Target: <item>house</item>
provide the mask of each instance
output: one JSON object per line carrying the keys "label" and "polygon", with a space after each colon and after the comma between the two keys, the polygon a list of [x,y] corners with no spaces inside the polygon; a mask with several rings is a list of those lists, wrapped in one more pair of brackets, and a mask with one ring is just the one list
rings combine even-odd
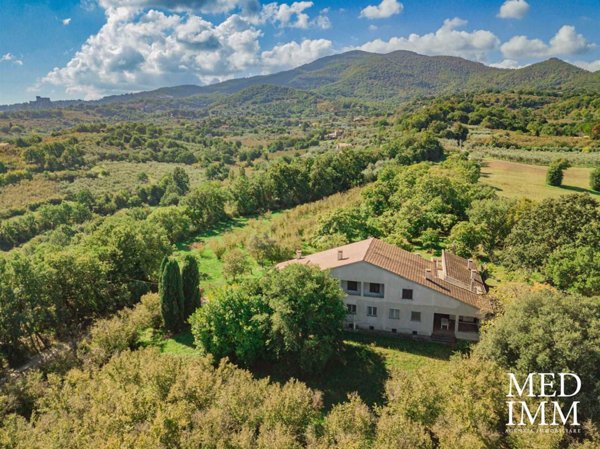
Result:
{"label": "house", "polygon": [[306,256],[298,253],[296,258],[279,264],[278,269],[293,263],[313,264],[323,269],[329,270],[334,277],[340,280],[342,288],[346,294],[344,301],[348,311],[345,326],[350,329],[361,329],[429,337],[435,340],[455,343],[456,339],[478,341],[481,320],[491,313],[491,305],[484,282],[474,262],[445,251],[439,259],[430,260],[374,238],[365,240]]}

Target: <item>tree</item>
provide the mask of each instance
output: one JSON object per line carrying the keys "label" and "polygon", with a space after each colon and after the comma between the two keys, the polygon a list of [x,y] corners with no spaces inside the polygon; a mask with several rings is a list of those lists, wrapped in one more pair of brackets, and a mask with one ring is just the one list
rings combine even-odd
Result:
{"label": "tree", "polygon": [[597,419],[600,415],[600,405],[597,399],[600,394],[600,383],[598,383],[598,366],[600,366],[600,298],[587,298],[576,295],[567,295],[544,290],[534,293],[530,293],[507,306],[504,314],[496,318],[491,326],[487,327],[475,349],[476,356],[495,361],[504,368],[522,375],[524,380],[529,373],[555,373],[566,372],[575,373],[581,378],[582,390],[575,400],[581,401],[580,412],[582,421],[586,418]]}
{"label": "tree", "polygon": [[467,211],[470,223],[478,227],[479,232],[484,251],[490,256],[493,256],[494,251],[502,247],[514,224],[516,203],[514,200],[506,198],[494,198],[474,201],[471,206]]}
{"label": "tree", "polygon": [[222,220],[226,217],[225,208],[226,196],[225,192],[218,183],[208,182],[210,183],[204,183],[194,190],[185,198],[184,203],[193,222],[197,228],[202,229],[215,224]]}
{"label": "tree", "polygon": [[230,287],[217,291],[214,297],[192,315],[190,319],[191,328],[196,346],[206,353],[212,354],[216,360],[226,357],[232,357],[238,362],[246,366],[250,366],[258,360],[267,358],[266,348],[269,323],[268,318],[270,314],[268,305],[260,295],[252,294],[245,285],[240,288],[234,288]]}
{"label": "tree", "polygon": [[458,146],[462,149],[462,145],[466,140],[469,134],[469,129],[460,123],[456,122],[452,127],[446,134],[446,137],[452,139],[456,140]]}
{"label": "tree", "polygon": [[551,254],[544,268],[544,272],[547,278],[552,284],[561,289],[589,296],[600,294],[600,251],[597,247],[582,245],[568,245],[558,249]]}
{"label": "tree", "polygon": [[483,233],[480,227],[470,222],[458,222],[452,229],[448,239],[452,246],[453,252],[459,256],[469,258],[475,255],[478,247],[481,243],[483,239]]}
{"label": "tree", "polygon": [[598,168],[593,169],[591,173],[590,174],[590,188],[595,191],[600,192],[600,167],[596,167]]}
{"label": "tree", "polygon": [[175,333],[180,329],[183,319],[184,301],[181,275],[178,263],[173,259],[169,259],[164,266],[164,270],[160,279],[159,286],[159,292],[161,308],[161,314],[165,326],[170,332]]}
{"label": "tree", "polygon": [[226,253],[222,258],[223,262],[223,273],[226,278],[235,281],[241,276],[247,273],[251,270],[251,266],[249,258],[243,251],[238,248],[234,248]]}
{"label": "tree", "polygon": [[269,339],[270,343],[269,349],[277,359],[296,365],[303,371],[312,372],[322,368],[336,351],[340,342],[346,310],[342,300],[343,294],[338,280],[316,267],[299,264],[292,264],[284,269],[271,273],[262,279],[261,290],[272,311]]}
{"label": "tree", "polygon": [[148,217],[148,222],[157,224],[162,227],[168,238],[170,243],[173,244],[186,238],[190,235],[191,220],[183,208],[175,206],[155,208]]}
{"label": "tree", "polygon": [[551,186],[561,186],[564,174],[564,170],[570,167],[570,163],[564,159],[556,159],[549,165],[546,177],[546,183]]}
{"label": "tree", "polygon": [[184,258],[181,270],[183,294],[184,298],[183,319],[185,323],[196,309],[200,307],[201,303],[199,278],[200,280],[198,264],[196,258],[188,253]]}

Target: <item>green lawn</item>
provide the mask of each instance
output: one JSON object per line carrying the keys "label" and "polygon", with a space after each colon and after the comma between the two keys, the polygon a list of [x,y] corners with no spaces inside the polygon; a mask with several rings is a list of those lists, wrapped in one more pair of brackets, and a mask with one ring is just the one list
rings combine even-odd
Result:
{"label": "green lawn", "polygon": [[535,200],[540,200],[576,192],[585,192],[600,196],[599,192],[594,192],[589,189],[590,168],[573,167],[566,170],[563,185],[559,187],[548,186],[545,182],[547,167],[500,160],[485,160],[482,170],[482,182],[496,188],[499,195],[514,198],[526,197]]}
{"label": "green lawn", "polygon": [[[456,350],[447,346],[431,342],[415,341],[409,338],[345,332],[342,354],[330,362],[326,369],[314,376],[303,375],[283,365],[265,364],[251,369],[256,377],[269,377],[274,381],[283,383],[292,378],[296,378],[306,383],[309,387],[322,391],[326,408],[345,400],[349,393],[357,392],[365,402],[371,405],[382,404],[386,380],[396,372],[413,372],[419,368],[446,363]],[[169,339],[162,339],[158,336],[142,338],[142,344],[157,346],[164,353],[183,355],[200,355],[193,347],[193,336],[187,331]]]}

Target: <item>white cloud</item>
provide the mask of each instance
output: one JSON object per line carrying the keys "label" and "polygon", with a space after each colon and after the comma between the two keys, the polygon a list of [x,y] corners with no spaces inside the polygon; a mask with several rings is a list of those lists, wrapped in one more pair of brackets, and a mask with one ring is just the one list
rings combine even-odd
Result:
{"label": "white cloud", "polygon": [[91,36],[66,66],[54,69],[43,78],[42,83],[63,86],[68,93],[91,99],[105,94],[148,89],[166,85],[190,83],[207,83],[224,80],[243,73],[249,68],[257,65],[259,46],[258,39],[262,33],[248,24],[240,16],[233,14],[220,24],[215,25],[195,15],[170,15],[153,10],[138,15],[122,8],[111,9],[107,10],[107,22],[96,35]]}
{"label": "white cloud", "polygon": [[305,29],[309,27],[310,23],[310,16],[303,11],[312,7],[314,2],[310,1],[301,1],[299,2],[295,2],[290,5],[286,4],[271,3],[264,6],[260,15],[260,19],[263,23],[268,21],[273,23],[277,23],[280,27],[285,28],[287,27]]}
{"label": "white cloud", "polygon": [[492,32],[486,30],[464,31],[457,29],[466,25],[467,21],[457,18],[445,20],[443,25],[435,32],[422,35],[412,33],[407,37],[394,37],[387,41],[377,39],[366,43],[359,48],[363,50],[378,53],[386,53],[398,50],[408,50],[427,55],[452,55],[480,61],[486,60],[489,52],[498,48],[500,41]]}
{"label": "white cloud", "polygon": [[570,61],[570,63],[574,65],[589,71],[592,72],[600,71],[600,58],[599,60],[591,61]]}
{"label": "white cloud", "polygon": [[594,48],[595,44],[588,42],[584,36],[576,32],[575,27],[568,25],[564,25],[558,31],[550,40],[548,44],[539,39],[530,39],[526,36],[515,36],[501,46],[501,50],[504,57],[510,59],[529,58],[550,57],[564,55],[582,54]]}
{"label": "white cloud", "polygon": [[401,13],[403,9],[403,4],[395,0],[382,0],[379,5],[370,5],[361,10],[360,17],[370,19],[381,19],[388,18],[394,15]]}
{"label": "white cloud", "polygon": [[72,19],[70,18],[66,18],[62,20],[62,24],[65,26],[67,26],[71,23]]}
{"label": "white cloud", "polygon": [[530,8],[529,4],[524,0],[506,0],[502,5],[497,16],[497,17],[505,19],[522,19],[526,15]]}
{"label": "white cloud", "polygon": [[39,81],[37,88],[45,85],[60,86],[70,95],[92,99],[111,94],[151,89],[163,86],[193,83],[205,84],[222,81],[235,77],[268,72],[297,66],[332,53],[332,42],[323,39],[284,43],[262,53],[259,41],[263,32],[256,26],[268,21],[281,26],[302,28],[310,26],[328,27],[327,10],[320,11],[319,17],[312,20],[303,11],[312,6],[312,2],[296,2],[289,5],[272,4],[267,10],[253,16],[231,13],[220,23],[213,23],[191,12],[179,13],[123,7],[106,6],[109,0],[102,0],[106,8],[106,23],[95,35],[91,35],[65,66],[55,68]]}
{"label": "white cloud", "polygon": [[22,66],[24,62],[20,59],[16,57],[11,53],[10,52],[0,56],[0,62],[10,62],[16,65]]}
{"label": "white cloud", "polygon": [[315,40],[304,40],[299,44],[294,41],[276,46],[271,50],[262,52],[261,58],[264,68],[267,73],[279,70],[287,69],[311,62],[321,57],[329,55],[333,53],[333,43],[329,40],[321,39]]}
{"label": "white cloud", "polygon": [[489,66],[497,68],[510,69],[517,69],[523,67],[523,66],[518,63],[518,61],[511,59],[505,59],[497,63],[488,64],[490,65]]}
{"label": "white cloud", "polygon": [[378,26],[373,24],[371,24],[371,26],[370,24],[368,28],[369,30],[370,31],[376,31],[378,30]]}

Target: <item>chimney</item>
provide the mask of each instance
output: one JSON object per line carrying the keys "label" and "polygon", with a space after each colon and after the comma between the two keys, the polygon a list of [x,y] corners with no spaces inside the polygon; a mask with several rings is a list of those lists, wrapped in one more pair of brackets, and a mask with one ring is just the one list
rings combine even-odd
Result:
{"label": "chimney", "polygon": [[432,270],[429,268],[428,267],[425,271],[425,278],[428,280],[433,280]]}
{"label": "chimney", "polygon": [[342,260],[344,259],[343,254],[343,250],[338,250],[337,255],[337,260]]}
{"label": "chimney", "polygon": [[473,259],[469,259],[467,260],[468,264],[468,268],[469,270],[473,270],[474,268]]}
{"label": "chimney", "polygon": [[296,249],[296,259],[301,259],[302,257],[302,252],[299,248],[297,251]]}
{"label": "chimney", "polygon": [[475,285],[475,271],[476,270],[472,269],[470,271],[470,290],[473,291],[474,291]]}

